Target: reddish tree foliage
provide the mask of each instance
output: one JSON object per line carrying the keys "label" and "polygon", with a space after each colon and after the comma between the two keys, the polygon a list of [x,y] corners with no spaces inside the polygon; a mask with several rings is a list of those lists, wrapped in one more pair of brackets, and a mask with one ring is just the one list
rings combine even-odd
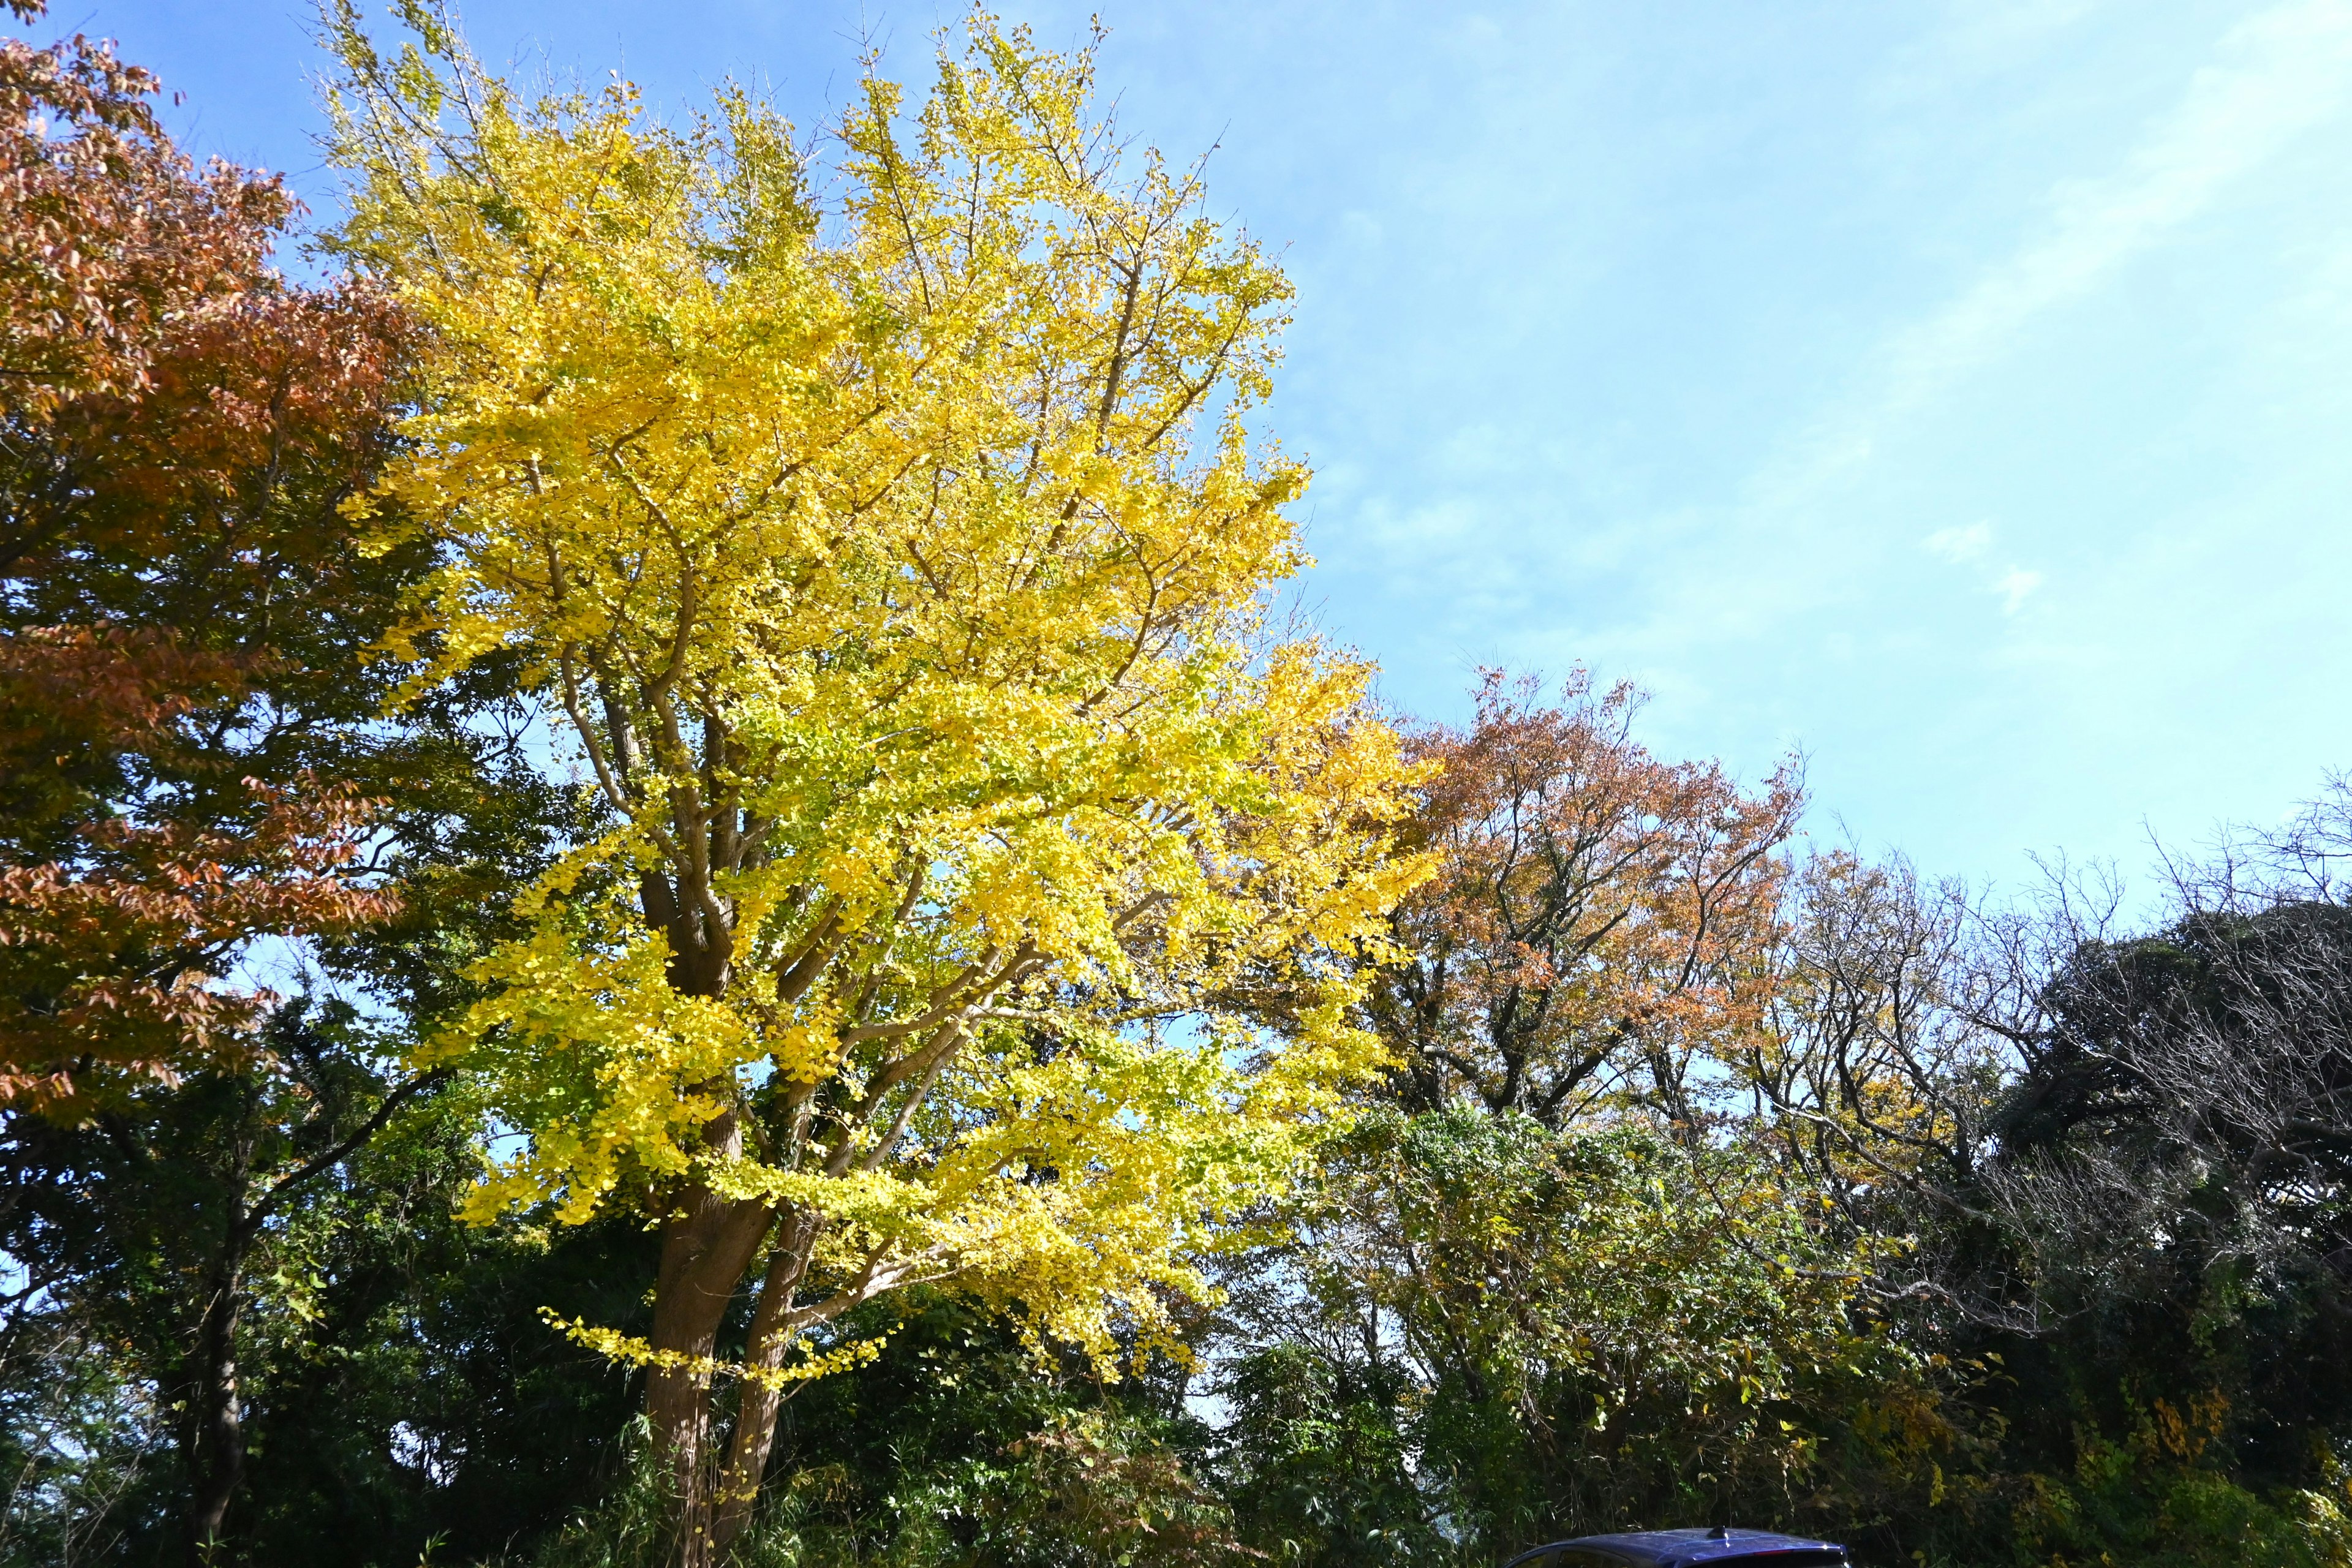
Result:
{"label": "reddish tree foliage", "polygon": [[[332,509],[374,463],[406,338],[391,302],[362,288],[296,289],[268,268],[269,253],[297,209],[278,179],[215,163],[200,171],[163,134],[151,108],[155,79],[80,37],[43,48],[0,40],[0,1100],[59,1110],[121,1074],[161,1077],[232,1047],[265,1001],[218,978],[223,961],[258,934],[320,935],[383,916],[388,900],[346,875],[368,807],[349,784],[321,781],[277,741],[309,637],[358,589],[339,576],[350,545]],[[38,0],[10,0],[20,18],[41,15]]]}
{"label": "reddish tree foliage", "polygon": [[[131,391],[142,384],[156,322],[189,306],[188,287],[204,288],[173,256],[172,233],[222,228],[184,208],[187,196],[264,207],[255,215],[265,227],[281,215],[266,209],[285,200],[275,189],[231,179],[225,188],[182,189],[183,183],[154,178],[164,152],[147,99],[157,88],[152,75],[118,61],[110,48],[79,37],[41,50],[15,38],[0,44],[0,184],[9,218],[0,240],[0,285],[7,304],[0,328],[0,369],[16,389],[15,398],[37,407],[54,401],[62,389]],[[10,0],[10,10],[29,22],[46,10],[37,0]],[[151,193],[166,198],[160,207],[141,200]]]}
{"label": "reddish tree foliage", "polygon": [[[7,805],[12,824],[70,823],[75,842],[66,858],[0,865],[0,1099],[47,1109],[74,1098],[93,1072],[171,1078],[185,1060],[231,1051],[267,1005],[265,994],[220,986],[213,972],[255,934],[344,929],[390,912],[385,894],[352,886],[339,873],[352,860],[372,802],[306,776],[284,786],[241,779],[251,805],[233,832],[187,820],[76,816],[72,773],[135,754],[152,760],[184,750],[173,728],[206,695],[235,688],[233,662],[158,639],[79,628],[44,628],[0,639],[0,756],[8,765]],[[28,749],[62,746],[46,767]]]}
{"label": "reddish tree foliage", "polygon": [[1793,832],[1802,792],[1790,766],[1748,795],[1715,763],[1668,763],[1654,757],[1630,734],[1638,695],[1626,685],[1598,694],[1580,670],[1549,706],[1536,681],[1487,671],[1475,695],[1475,720],[1466,731],[1434,726],[1419,737],[1422,754],[1442,765],[1424,795],[1418,845],[1437,854],[1441,871],[1395,913],[1394,931],[1407,961],[1384,973],[1372,1003],[1373,1023],[1402,1056],[1401,1089],[1420,1108],[1465,1094],[1496,1113],[1517,1110],[1556,1125],[1611,1095],[1632,1097],[1685,1121],[1696,1114],[1686,1082],[1696,1056],[1724,1056],[1762,1024],[1779,938],[1784,863],[1773,853]]}
{"label": "reddish tree foliage", "polygon": [[[0,39],[0,400],[6,513],[0,542],[0,574],[33,578],[117,552],[138,566],[198,546],[252,550],[278,489],[307,466],[352,467],[373,459],[388,383],[404,337],[391,303],[366,288],[291,289],[267,266],[297,206],[278,178],[215,163],[200,172],[162,133],[147,100],[158,85],[147,71],[118,62],[110,47],[78,37],[44,49]],[[38,16],[40,5],[10,0],[20,16]]]}

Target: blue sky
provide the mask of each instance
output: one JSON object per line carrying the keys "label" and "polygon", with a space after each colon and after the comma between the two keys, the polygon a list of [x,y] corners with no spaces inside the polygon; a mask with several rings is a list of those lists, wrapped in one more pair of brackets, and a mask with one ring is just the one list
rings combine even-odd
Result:
{"label": "blue sky", "polygon": [[[1751,776],[1792,745],[1807,752],[1821,831],[1908,851],[1928,869],[2010,880],[2037,849],[2145,861],[2145,826],[2191,841],[2222,819],[2274,819],[2352,755],[2344,706],[2352,669],[2352,0],[1978,0],[1971,4],[1722,0],[1497,5],[1104,1],[1104,75],[1129,130],[1178,153],[1214,143],[1214,205],[1282,250],[1300,294],[1273,427],[1319,470],[1307,509],[1325,625],[1381,659],[1392,700],[1449,716],[1480,662],[1633,677],[1655,692],[1645,731],[1662,752],[1720,755]],[[617,63],[668,106],[730,73],[761,81],[805,124],[846,93],[861,31],[881,37],[903,79],[924,75],[929,30],[956,8],[743,0],[473,0],[464,16],[479,53],[601,76]],[[175,120],[196,149],[287,169],[324,205],[299,0],[98,0],[57,10],[60,25],[113,36],[189,99]],[[1049,43],[1077,38],[1091,5],[1007,3]]]}

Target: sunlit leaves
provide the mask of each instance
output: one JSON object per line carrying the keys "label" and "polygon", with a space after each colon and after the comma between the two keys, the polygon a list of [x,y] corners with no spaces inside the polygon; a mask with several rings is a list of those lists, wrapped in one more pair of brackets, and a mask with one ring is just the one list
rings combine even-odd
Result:
{"label": "sunlit leaves", "polygon": [[1265,393],[1288,285],[1253,245],[1205,218],[1197,173],[1130,160],[1089,100],[1091,56],[1055,57],[978,17],[912,119],[877,72],[844,121],[837,167],[814,171],[788,127],[739,91],[680,126],[655,124],[629,89],[528,102],[424,28],[425,77],[347,28],[338,150],[357,183],[339,246],[430,327],[435,349],[405,455],[362,512],[384,539],[424,529],[445,561],[392,650],[422,660],[415,691],[504,647],[536,669],[611,823],[525,902],[536,929],[477,968],[488,994],[433,1051],[474,1071],[524,1142],[481,1189],[480,1211],[549,1199],[574,1221],[619,1202],[663,1213],[686,1186],[781,1215],[810,1259],[803,1315],[908,1280],[958,1279],[1105,1354],[1118,1324],[1163,1321],[1162,1292],[1205,1289],[1185,1259],[1213,1225],[1289,1176],[1378,1050],[1349,1021],[1354,955],[1421,868],[1385,844],[1413,771],[1367,705],[1368,665],[1267,629],[1268,594],[1304,560],[1286,507],[1306,475],[1244,422]]}
{"label": "sunlit leaves", "polygon": [[0,1100],[82,1116],[109,1091],[234,1057],[267,1001],[223,976],[255,938],[336,935],[385,915],[392,900],[350,876],[371,803],[367,793],[286,755],[262,760],[257,740],[300,728],[257,694],[301,672],[289,641],[330,642],[366,592],[337,574],[341,530],[317,526],[374,461],[406,337],[398,311],[367,288],[297,289],[267,265],[295,209],[278,179],[218,163],[199,170],[160,132],[149,102],[155,79],[79,37],[45,49],[0,41]]}

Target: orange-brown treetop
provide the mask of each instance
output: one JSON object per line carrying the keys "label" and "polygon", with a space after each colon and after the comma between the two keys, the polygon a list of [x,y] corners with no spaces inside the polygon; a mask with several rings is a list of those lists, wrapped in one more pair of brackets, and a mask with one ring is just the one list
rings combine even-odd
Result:
{"label": "orange-brown treetop", "polygon": [[1763,1022],[1786,868],[1775,852],[1791,837],[1803,797],[1794,767],[1785,766],[1750,794],[1715,763],[1668,763],[1651,754],[1630,732],[1639,696],[1626,685],[1598,692],[1580,669],[1549,703],[1534,679],[1486,673],[1469,728],[1430,727],[1418,737],[1419,753],[1442,768],[1424,790],[1416,829],[1441,868],[1393,916],[1403,963],[1385,972],[1370,1003],[1375,1026],[1402,1058],[1401,1084],[1411,1100],[1432,1106],[1465,1095],[1496,1113],[1517,1110],[1556,1126],[1615,1098],[1646,1103],[1680,1121],[1697,1114],[1690,1079],[1695,1058],[1719,1056]]}

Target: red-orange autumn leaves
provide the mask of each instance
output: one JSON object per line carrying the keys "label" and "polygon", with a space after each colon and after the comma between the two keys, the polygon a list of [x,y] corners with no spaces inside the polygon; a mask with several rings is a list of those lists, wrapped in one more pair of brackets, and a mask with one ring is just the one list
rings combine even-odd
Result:
{"label": "red-orange autumn leaves", "polygon": [[1439,870],[1392,917],[1402,962],[1382,971],[1369,1003],[1382,1036],[1403,1049],[1400,1076],[1412,1103],[1433,1109],[1467,1094],[1494,1112],[1520,1111],[1556,1127],[1606,1101],[1645,1103],[1688,1125],[1702,1118],[1689,1082],[1696,1063],[1734,1056],[1760,1030],[1774,983],[1787,858],[1802,796],[1792,767],[1749,794],[1714,763],[1671,763],[1653,756],[1630,732],[1637,695],[1626,686],[1598,693],[1579,671],[1551,703],[1536,681],[1487,673],[1469,729],[1427,729],[1418,750],[1440,770],[1425,787],[1413,843],[1435,853]]}
{"label": "red-orange autumn leaves", "polygon": [[236,612],[281,600],[343,552],[331,502],[360,480],[385,440],[382,420],[406,339],[390,303],[366,288],[289,285],[268,265],[295,211],[278,179],[216,164],[199,170],[164,135],[153,117],[154,78],[79,37],[46,48],[0,43],[0,576],[7,599],[0,665],[0,1097],[41,1106],[102,1097],[119,1079],[162,1076],[237,1049],[265,998],[224,978],[224,965],[257,935],[317,936],[383,916],[392,900],[350,875],[370,805],[351,783],[258,761],[272,718],[260,688],[299,658],[299,627]]}

